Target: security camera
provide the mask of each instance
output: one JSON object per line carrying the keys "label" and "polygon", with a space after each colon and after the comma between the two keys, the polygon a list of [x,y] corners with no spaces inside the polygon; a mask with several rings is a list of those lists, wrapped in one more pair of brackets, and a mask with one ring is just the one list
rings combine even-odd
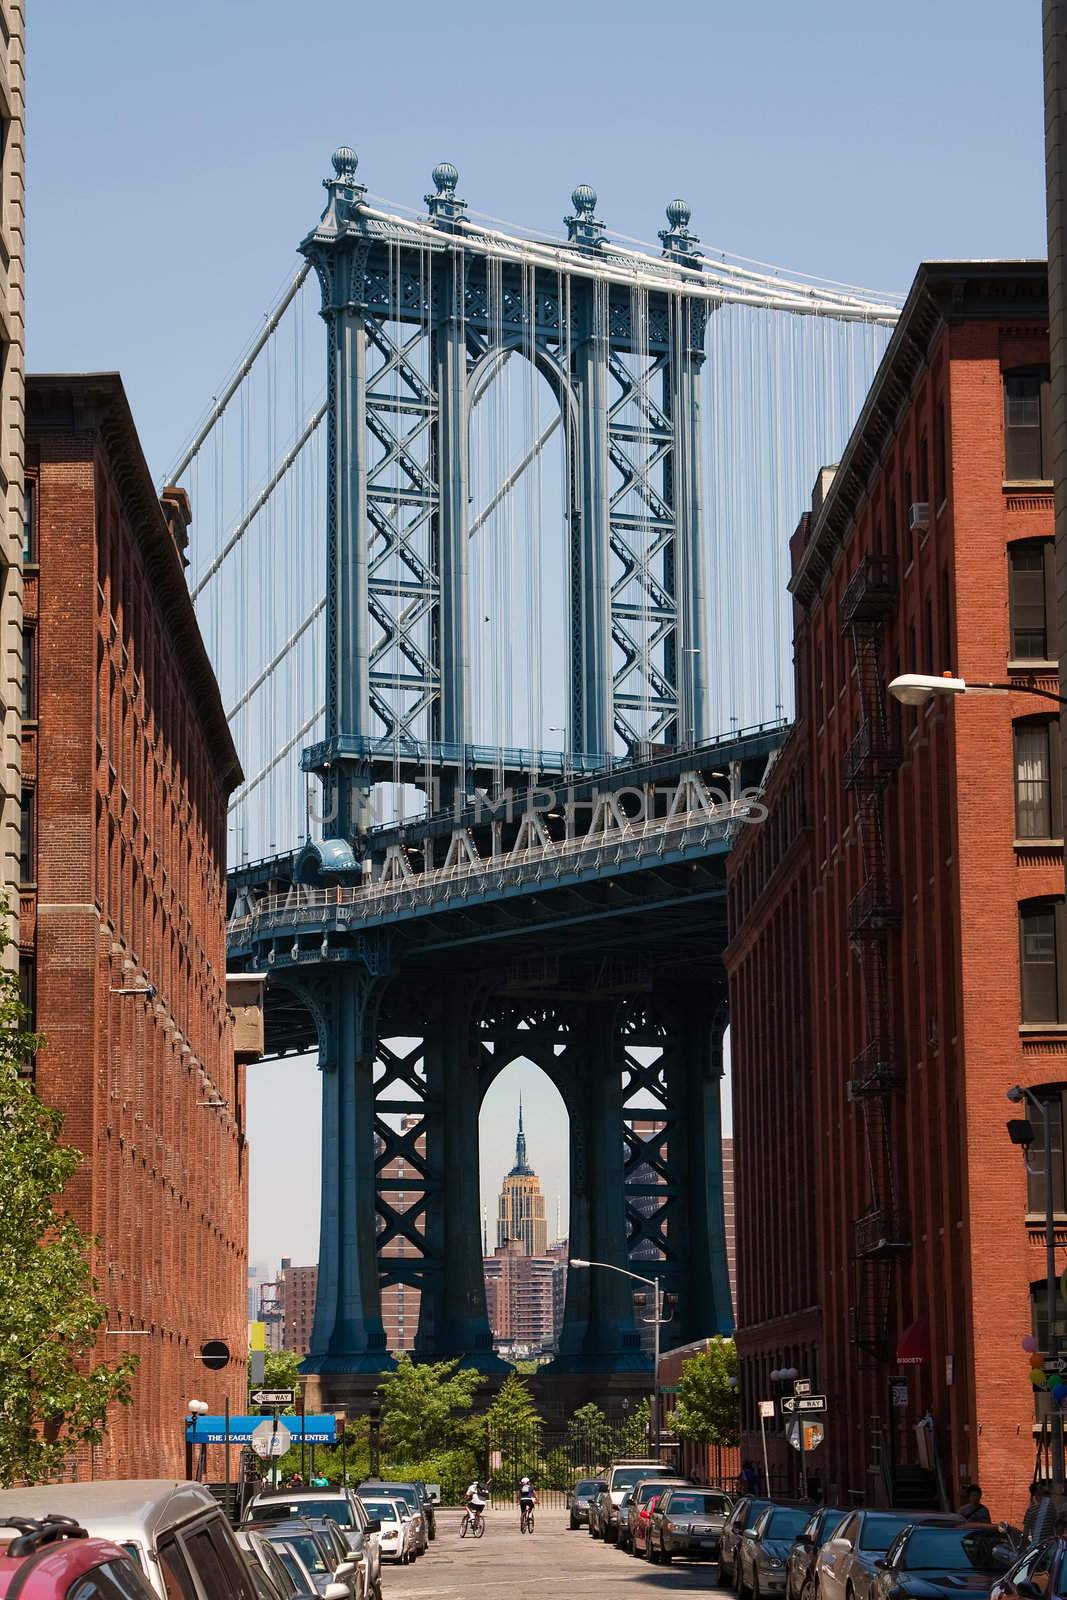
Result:
{"label": "security camera", "polygon": [[1023,1089],[1019,1085],[1015,1085],[1006,1091],[1006,1096],[1009,1101],[1015,1104],[1022,1103],[1025,1097]]}

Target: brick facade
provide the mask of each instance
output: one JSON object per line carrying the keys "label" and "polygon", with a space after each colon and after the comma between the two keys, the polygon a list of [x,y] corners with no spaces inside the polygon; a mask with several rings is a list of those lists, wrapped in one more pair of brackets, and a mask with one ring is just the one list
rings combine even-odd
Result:
{"label": "brick facade", "polygon": [[[189,517],[185,497],[156,498],[118,376],[36,377],[28,384],[28,474],[34,489],[37,566],[27,572],[25,610],[34,645],[23,750],[24,817],[20,955],[45,1048],[35,1059],[36,1090],[64,1113],[64,1135],[85,1157],[64,1198],[81,1227],[99,1239],[92,1265],[108,1315],[97,1358],[135,1352],[140,1358],[132,1407],[113,1412],[105,1442],[77,1466],[81,1476],[159,1477],[183,1474],[182,1416],[189,1397],[203,1398],[214,1413],[245,1395],[247,1184],[243,1067],[236,1065],[225,988],[225,803],[241,773],[184,580],[182,555]],[[208,1338],[224,1338],[235,1355],[228,1370],[209,1374],[196,1357]]]}
{"label": "brick facade", "polygon": [[[811,1463],[828,1497],[883,1502],[918,1480],[917,1422],[932,1417],[943,1483],[926,1480],[928,1503],[957,1500],[961,1482],[977,1476],[994,1517],[1020,1518],[1034,1461],[1032,1395],[1019,1340],[1032,1329],[1031,1283],[1044,1277],[1040,1230],[1028,1212],[1024,1163],[1005,1132],[1010,1084],[1057,1085],[1067,1080],[1067,1022],[1023,1022],[1019,921],[1022,902],[1063,900],[1063,839],[1018,839],[1013,726],[1052,708],[1020,691],[1026,682],[1056,688],[1056,660],[1014,659],[1009,624],[1009,547],[1025,540],[1037,551],[1053,536],[1051,483],[1009,479],[1005,453],[1005,372],[1039,372],[1048,366],[1046,282],[1041,264],[998,263],[923,267],[832,483],[825,477],[793,540],[797,724],[767,787],[768,823],[747,831],[730,864],[730,975],[737,1173],[744,1192],[738,1218],[738,1298],[745,1455],[758,1455],[757,1400],[771,1397],[770,1369],[794,1365],[831,1397],[826,1442]],[[972,681],[1012,681],[1019,693],[934,700],[918,711],[884,700],[884,683],[900,672],[950,670]],[[864,653],[855,618],[881,573],[889,574],[873,655]],[[870,751],[870,695],[880,693],[886,710],[886,749]],[[776,1424],[774,1446],[784,1466],[788,1454]],[[872,1094],[872,1062],[885,1091]]]}

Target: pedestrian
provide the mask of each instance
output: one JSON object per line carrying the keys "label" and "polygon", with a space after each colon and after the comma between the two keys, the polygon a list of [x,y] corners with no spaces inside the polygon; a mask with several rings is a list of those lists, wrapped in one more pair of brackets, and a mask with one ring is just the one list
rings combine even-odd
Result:
{"label": "pedestrian", "polygon": [[1034,1480],[1029,1487],[1030,1500],[1023,1521],[1023,1537],[1027,1545],[1039,1543],[1049,1536],[1053,1530],[1055,1518],[1055,1509],[1049,1493],[1049,1484]]}
{"label": "pedestrian", "polygon": [[759,1488],[759,1481],[757,1472],[751,1460],[744,1460],[740,1476],[740,1485],[742,1493],[753,1495],[757,1493]]}
{"label": "pedestrian", "polygon": [[967,1486],[963,1500],[958,1509],[958,1514],[970,1522],[991,1523],[991,1516],[989,1510],[982,1502],[982,1491],[979,1485],[973,1483]]}

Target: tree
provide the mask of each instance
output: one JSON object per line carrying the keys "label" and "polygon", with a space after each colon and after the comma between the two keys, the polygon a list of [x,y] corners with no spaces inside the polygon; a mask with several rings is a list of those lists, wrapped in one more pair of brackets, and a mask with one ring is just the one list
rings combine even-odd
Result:
{"label": "tree", "polygon": [[382,1378],[379,1386],[382,1397],[381,1441],[389,1458],[414,1462],[436,1451],[470,1443],[472,1425],[467,1418],[481,1380],[480,1374],[473,1370],[460,1370],[458,1361],[416,1364],[405,1351],[398,1356],[395,1370]]}
{"label": "tree", "polygon": [[516,1373],[510,1373],[485,1414],[485,1425],[487,1434],[491,1440],[522,1435],[539,1440],[544,1425],[526,1379]]}
{"label": "tree", "polygon": [[677,1403],[671,1415],[671,1421],[678,1436],[694,1443],[721,1446],[737,1446],[739,1439],[736,1393],[728,1380],[737,1376],[737,1358],[734,1340],[722,1338],[712,1341],[708,1349],[685,1362],[681,1371]]}
{"label": "tree", "polygon": [[[265,1352],[264,1377],[262,1384],[249,1380],[249,1392],[260,1387],[268,1389],[293,1389],[299,1398],[301,1384],[300,1366],[303,1358],[298,1352],[286,1350]],[[287,1414],[292,1414],[297,1409],[295,1405],[284,1408]],[[251,1412],[265,1409],[254,1407],[249,1398],[249,1407]],[[265,1414],[270,1415],[273,1408],[266,1408]]]}
{"label": "tree", "polygon": [[[82,1158],[81,1152],[59,1142],[62,1114],[41,1104],[22,1072],[42,1040],[23,1031],[26,1013],[19,1000],[17,976],[0,969],[0,1167],[4,1195],[0,1213],[0,1486],[39,1481],[57,1472],[77,1446],[101,1441],[110,1405],[129,1402],[136,1356],[125,1356],[114,1365],[91,1362],[96,1335],[107,1317],[88,1264],[91,1241],[57,1203]],[[6,917],[6,906],[0,906],[0,926]],[[8,941],[0,933],[0,954]]]}
{"label": "tree", "polygon": [[613,1434],[605,1413],[594,1403],[589,1403],[575,1410],[568,1423],[567,1434],[568,1449],[576,1468],[580,1466],[589,1472],[594,1472],[609,1461],[613,1453]]}

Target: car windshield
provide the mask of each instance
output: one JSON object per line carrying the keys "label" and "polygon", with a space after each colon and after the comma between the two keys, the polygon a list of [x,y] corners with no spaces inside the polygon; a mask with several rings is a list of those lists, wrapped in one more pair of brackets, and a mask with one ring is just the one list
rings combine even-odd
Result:
{"label": "car windshield", "polygon": [[665,1486],[661,1481],[649,1480],[638,1485],[633,1492],[631,1500],[641,1506],[663,1493]]}
{"label": "car windshield", "polygon": [[123,1541],[120,1546],[130,1557],[133,1563],[143,1575],[146,1570],[143,1555],[139,1544],[132,1541],[128,1542]]}
{"label": "car windshield", "polygon": [[363,1504],[369,1518],[383,1521],[399,1521],[399,1516],[394,1504],[388,1501],[378,1502],[364,1500]]}
{"label": "car windshield", "polygon": [[672,1517],[683,1516],[709,1516],[722,1514],[727,1508],[726,1499],[720,1494],[706,1494],[675,1491],[671,1493],[667,1507],[667,1514]]}
{"label": "car windshield", "polygon": [[840,1509],[827,1508],[820,1512],[815,1519],[811,1534],[816,1543],[820,1547],[829,1540],[846,1517],[847,1513]]}
{"label": "car windshield", "polygon": [[296,1517],[320,1518],[329,1517],[339,1525],[347,1527],[351,1525],[351,1512],[346,1498],[339,1497],[335,1499],[294,1499],[288,1501],[282,1498],[254,1503],[247,1513],[248,1520],[259,1523],[280,1521]]}
{"label": "car windshield", "polygon": [[286,1533],[286,1541],[298,1554],[310,1573],[315,1574],[327,1573],[330,1569],[317,1540],[310,1534]]}
{"label": "car windshield", "polygon": [[283,1564],[298,1590],[302,1589],[307,1580],[297,1560],[291,1551],[283,1547],[279,1549],[279,1554]]}
{"label": "car windshield", "polygon": [[575,1495],[586,1497],[598,1493],[599,1485],[597,1480],[582,1480],[577,1483],[574,1491]]}
{"label": "car windshield", "polygon": [[1004,1563],[994,1558],[993,1550],[1004,1543],[1004,1536],[992,1528],[987,1531],[962,1531],[949,1527],[914,1528],[904,1545],[902,1566],[908,1570],[937,1568],[953,1571],[977,1570],[983,1572],[1004,1571]]}
{"label": "car windshield", "polygon": [[787,1508],[779,1508],[772,1512],[763,1530],[762,1538],[777,1540],[791,1540],[800,1534],[808,1520],[809,1515],[806,1510],[795,1510]]}
{"label": "car windshield", "polygon": [[643,1479],[653,1477],[656,1469],[650,1465],[614,1469],[612,1483],[613,1492],[632,1488]]}
{"label": "car windshield", "polygon": [[887,1550],[897,1536],[909,1523],[910,1519],[878,1514],[866,1516],[859,1543],[859,1549],[883,1551]]}

